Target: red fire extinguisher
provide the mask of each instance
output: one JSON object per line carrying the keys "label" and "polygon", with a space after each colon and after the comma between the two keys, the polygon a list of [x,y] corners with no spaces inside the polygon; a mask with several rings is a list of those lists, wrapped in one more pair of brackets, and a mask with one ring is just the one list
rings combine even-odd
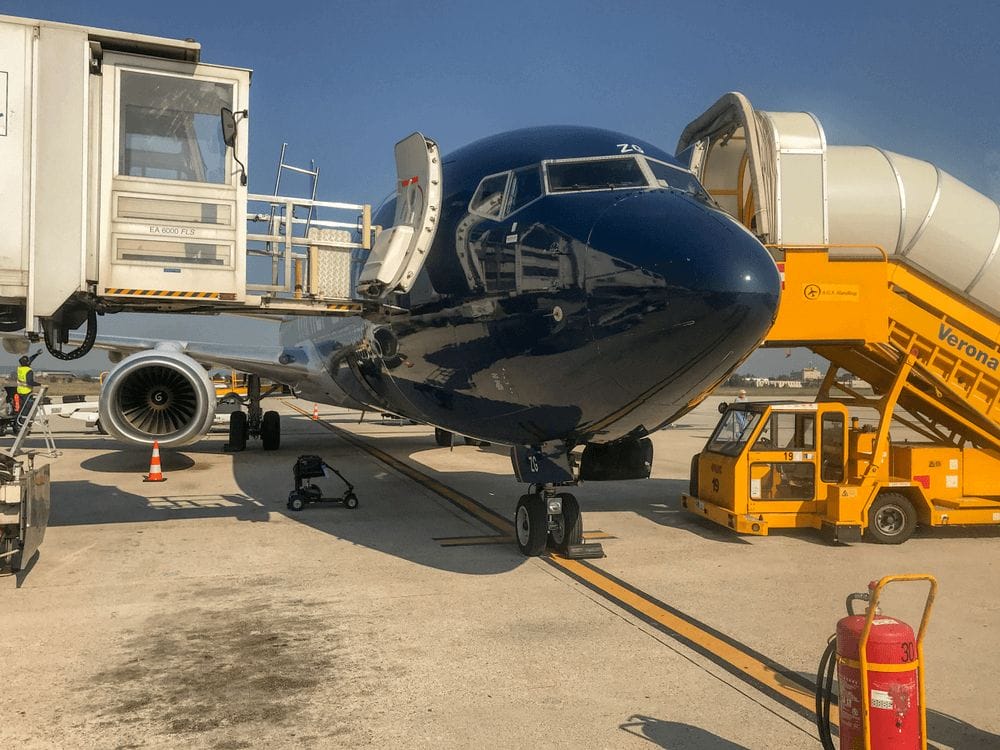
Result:
{"label": "red fire extinguisher", "polygon": [[[839,720],[840,750],[927,750],[924,682],[923,639],[937,587],[937,581],[931,575],[904,575],[886,577],[868,584],[869,592],[848,595],[847,615],[838,622],[837,630],[821,660],[817,683],[817,721],[823,748],[833,750],[831,712],[834,663],[839,683]],[[878,603],[882,590],[888,583],[901,581],[928,581],[930,585],[922,619],[916,636],[908,624],[879,612]],[[853,602],[859,600],[869,602],[865,615],[853,613]]]}

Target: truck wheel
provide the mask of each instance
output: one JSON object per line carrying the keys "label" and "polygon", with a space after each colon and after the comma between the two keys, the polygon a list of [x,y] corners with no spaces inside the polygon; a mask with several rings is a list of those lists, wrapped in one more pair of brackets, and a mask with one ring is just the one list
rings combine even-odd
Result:
{"label": "truck wheel", "polygon": [[876,542],[884,544],[899,544],[911,537],[915,529],[917,521],[916,512],[911,502],[904,496],[898,493],[883,493],[876,498],[869,509],[866,535]]}

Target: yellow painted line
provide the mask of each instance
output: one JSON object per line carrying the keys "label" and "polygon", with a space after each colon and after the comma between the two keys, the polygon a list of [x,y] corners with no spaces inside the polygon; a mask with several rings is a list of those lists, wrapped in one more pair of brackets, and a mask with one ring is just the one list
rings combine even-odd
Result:
{"label": "yellow painted line", "polygon": [[[568,559],[551,553],[544,558],[547,562],[626,611],[690,647],[727,671],[810,720],[815,718],[815,695],[812,687],[800,683],[802,678],[734,640],[618,579],[590,563]],[[445,547],[461,544],[497,544],[513,540],[514,525],[495,512],[348,432],[323,420],[318,421],[323,427],[463,509],[499,532],[499,536],[454,538],[440,541]],[[291,408],[306,417],[312,417],[310,413],[290,401],[286,401]],[[839,708],[834,705],[831,709],[831,723],[839,724]],[[605,532],[595,531],[587,538],[608,538],[596,536]]]}
{"label": "yellow painted line", "polygon": [[[815,715],[815,696],[812,690],[791,681],[776,664],[771,664],[729,639],[713,633],[700,624],[618,580],[593,565],[551,554],[549,562],[639,617],[676,636],[731,672],[741,673],[753,684],[784,698],[784,703],[803,709],[810,718]],[[838,706],[831,706],[831,723],[839,724]]]}

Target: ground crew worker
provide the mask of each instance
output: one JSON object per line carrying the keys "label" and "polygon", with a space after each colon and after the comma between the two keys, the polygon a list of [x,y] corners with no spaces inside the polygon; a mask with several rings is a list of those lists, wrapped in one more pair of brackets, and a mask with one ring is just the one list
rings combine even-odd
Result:
{"label": "ground crew worker", "polygon": [[[741,435],[747,424],[748,420],[748,414],[744,411],[737,411],[735,415],[738,430]],[[735,401],[736,404],[748,403],[747,392],[745,389],[741,389]]]}
{"label": "ground crew worker", "polygon": [[19,365],[16,371],[16,385],[14,409],[15,413],[19,414],[26,402],[34,387],[38,385],[31,367],[32,362],[41,354],[40,350],[30,357],[26,355],[20,357],[19,361]]}

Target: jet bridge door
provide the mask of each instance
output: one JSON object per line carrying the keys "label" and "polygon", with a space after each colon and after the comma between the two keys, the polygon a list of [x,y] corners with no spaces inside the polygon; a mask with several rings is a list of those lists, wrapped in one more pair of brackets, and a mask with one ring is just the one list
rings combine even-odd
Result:
{"label": "jet bridge door", "polygon": [[[238,167],[222,139],[219,111],[224,107],[238,112],[248,105],[249,71],[110,53],[103,58],[101,102],[100,293],[107,296],[162,296],[241,300],[245,294],[246,187],[240,184]],[[240,160],[246,164],[247,132],[244,124],[237,140]]]}
{"label": "jet bridge door", "polygon": [[413,286],[434,239],[439,219],[442,196],[442,174],[439,151],[436,143],[417,132],[396,144],[397,188],[394,225],[380,233],[359,278],[358,289],[368,296],[382,298],[391,293],[405,293]]}

